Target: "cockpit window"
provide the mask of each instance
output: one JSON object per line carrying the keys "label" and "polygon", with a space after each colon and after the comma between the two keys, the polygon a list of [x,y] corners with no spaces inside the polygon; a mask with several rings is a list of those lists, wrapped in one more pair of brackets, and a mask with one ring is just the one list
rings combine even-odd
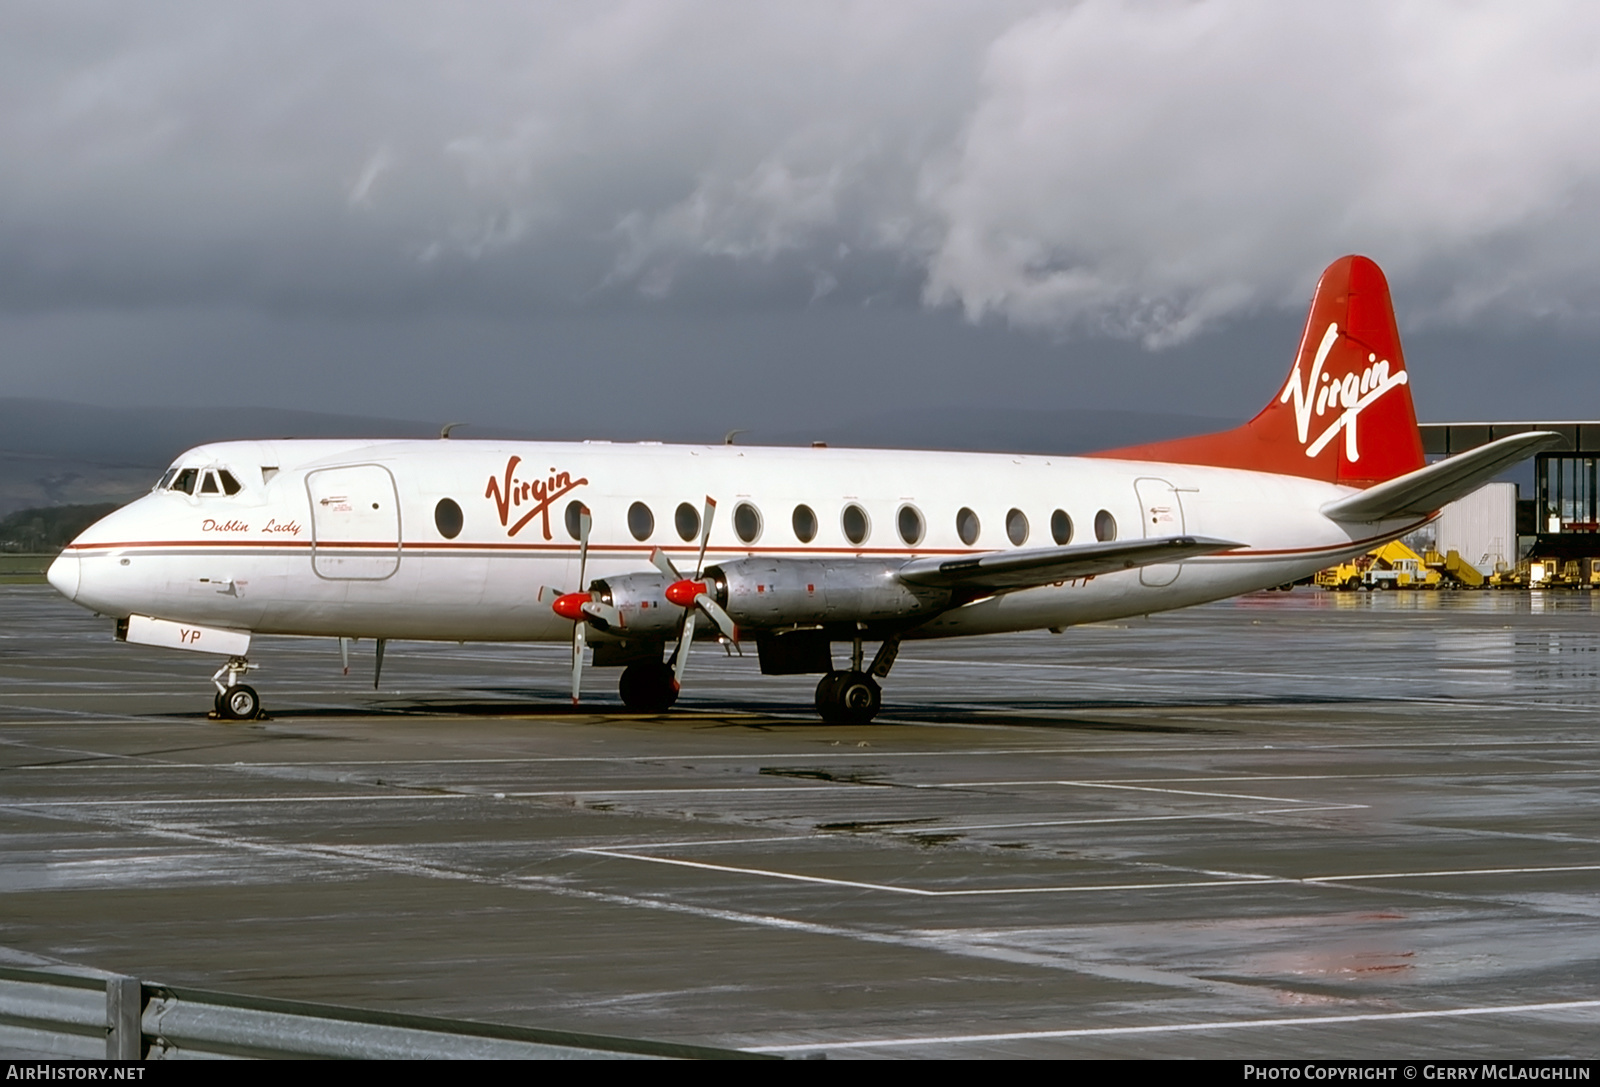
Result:
{"label": "cockpit window", "polygon": [[220,489],[215,472],[211,471],[206,471],[203,475],[201,486],[201,494],[216,494],[220,493]]}
{"label": "cockpit window", "polygon": [[177,472],[177,468],[172,468],[167,470],[157,485],[155,489],[159,491],[167,489]]}
{"label": "cockpit window", "polygon": [[236,480],[232,474],[226,469],[218,469],[218,476],[222,487],[225,494],[231,496],[238,493],[241,489],[241,485]]}
{"label": "cockpit window", "polygon": [[199,470],[195,468],[185,468],[180,470],[170,484],[168,489],[188,494],[193,494],[199,474]]}

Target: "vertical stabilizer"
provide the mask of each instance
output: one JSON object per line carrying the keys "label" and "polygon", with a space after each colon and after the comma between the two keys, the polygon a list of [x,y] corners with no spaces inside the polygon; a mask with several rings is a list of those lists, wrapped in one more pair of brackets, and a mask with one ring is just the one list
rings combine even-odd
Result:
{"label": "vertical stabilizer", "polygon": [[1364,488],[1420,468],[1425,462],[1387,282],[1377,264],[1362,256],[1346,256],[1330,265],[1318,282],[1293,368],[1279,394],[1248,424],[1227,432],[1103,452],[1095,456],[1237,468],[1295,475]]}

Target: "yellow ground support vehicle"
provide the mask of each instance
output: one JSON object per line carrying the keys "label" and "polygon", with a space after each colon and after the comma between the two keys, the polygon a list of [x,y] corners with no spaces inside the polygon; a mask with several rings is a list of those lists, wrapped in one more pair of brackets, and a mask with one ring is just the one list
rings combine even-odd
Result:
{"label": "yellow ground support vehicle", "polygon": [[1404,543],[1394,540],[1348,562],[1320,571],[1313,580],[1319,587],[1336,590],[1415,589],[1439,587],[1445,580],[1445,566],[1434,567]]}

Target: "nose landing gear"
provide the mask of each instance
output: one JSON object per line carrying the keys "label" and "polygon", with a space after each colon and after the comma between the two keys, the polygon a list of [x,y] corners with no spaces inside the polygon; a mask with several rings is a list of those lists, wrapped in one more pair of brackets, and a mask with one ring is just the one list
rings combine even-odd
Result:
{"label": "nose landing gear", "polygon": [[241,682],[248,671],[260,667],[241,656],[232,657],[213,675],[212,681],[218,690],[214,700],[215,717],[222,720],[236,721],[253,720],[262,716],[259,695],[254,688]]}

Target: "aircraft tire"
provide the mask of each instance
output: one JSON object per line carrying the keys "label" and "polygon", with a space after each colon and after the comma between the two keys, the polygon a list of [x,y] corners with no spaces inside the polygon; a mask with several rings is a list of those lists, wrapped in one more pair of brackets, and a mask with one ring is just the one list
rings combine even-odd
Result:
{"label": "aircraft tire", "polygon": [[838,715],[838,687],[847,673],[841,671],[830,671],[824,675],[817,685],[814,703],[817,712],[825,723],[843,723]]}
{"label": "aircraft tire", "polygon": [[855,671],[836,671],[829,673],[819,682],[816,695],[816,707],[824,722],[832,724],[864,724],[870,722],[881,709],[882,694],[880,685],[869,673]]}
{"label": "aircraft tire", "polygon": [[665,712],[676,702],[678,694],[672,669],[661,661],[635,662],[624,669],[619,682],[619,693],[625,706],[632,712],[657,714]]}
{"label": "aircraft tire", "polygon": [[868,673],[852,671],[845,673],[838,689],[838,701],[842,723],[853,724],[864,724],[870,722],[881,709],[882,697],[881,685]]}
{"label": "aircraft tire", "polygon": [[241,684],[232,687],[218,696],[217,705],[219,716],[227,720],[253,720],[260,714],[260,701],[258,693],[250,686]]}

